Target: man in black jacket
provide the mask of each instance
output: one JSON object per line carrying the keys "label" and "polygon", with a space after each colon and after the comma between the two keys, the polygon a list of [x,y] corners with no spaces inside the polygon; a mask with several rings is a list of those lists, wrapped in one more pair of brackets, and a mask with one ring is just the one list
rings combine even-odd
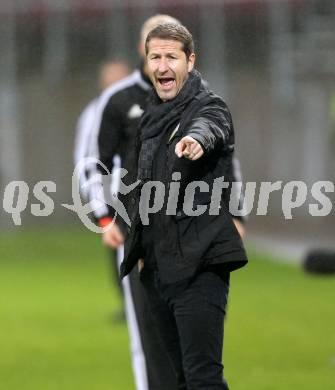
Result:
{"label": "man in black jacket", "polygon": [[[139,260],[144,259],[141,280],[146,290],[155,321],[177,374],[178,388],[192,390],[229,389],[223,377],[223,366],[221,362],[223,343],[223,319],[228,296],[230,271],[242,267],[247,261],[242,242],[228,209],[229,193],[223,182],[223,177],[231,172],[234,143],[234,133],[230,112],[222,99],[204,87],[199,73],[193,69],[195,60],[192,36],[185,27],[175,24],[162,24],[151,31],[146,38],[146,50],[148,73],[155,90],[140,124],[140,139],[138,165],[138,178],[141,182],[141,188],[137,188],[131,198],[129,212],[132,223],[125,242],[125,256],[121,268],[121,276],[128,274]],[[162,206],[157,208],[157,212],[143,219],[143,197],[149,199],[148,210],[153,209],[157,195]],[[148,194],[156,185],[156,193]]]}

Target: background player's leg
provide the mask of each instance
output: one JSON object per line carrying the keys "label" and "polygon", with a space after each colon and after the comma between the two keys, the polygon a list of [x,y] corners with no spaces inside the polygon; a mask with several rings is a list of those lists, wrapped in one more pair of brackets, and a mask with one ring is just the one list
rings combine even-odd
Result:
{"label": "background player's leg", "polygon": [[[123,279],[122,283],[124,294],[125,311],[126,313],[127,323],[130,341],[130,346],[133,370],[135,379],[136,387],[137,390],[149,390],[147,376],[146,362],[145,359],[136,315],[130,284],[130,280],[129,275]],[[118,260],[119,265],[123,258],[123,252],[124,248],[122,247],[117,250]]]}

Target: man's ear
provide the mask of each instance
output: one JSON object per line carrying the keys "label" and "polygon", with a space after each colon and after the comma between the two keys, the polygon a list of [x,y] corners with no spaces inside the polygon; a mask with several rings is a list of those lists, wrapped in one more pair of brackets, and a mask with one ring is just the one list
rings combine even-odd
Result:
{"label": "man's ear", "polygon": [[188,59],[188,72],[191,72],[193,70],[195,62],[195,53],[191,53]]}

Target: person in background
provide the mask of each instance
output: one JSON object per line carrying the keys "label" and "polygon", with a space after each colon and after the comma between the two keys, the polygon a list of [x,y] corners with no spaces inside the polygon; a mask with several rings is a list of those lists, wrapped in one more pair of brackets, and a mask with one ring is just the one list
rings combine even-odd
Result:
{"label": "person in background", "polygon": [[[81,113],[77,122],[76,127],[74,144],[73,157],[75,167],[83,158],[90,157],[91,144],[94,139],[93,130],[95,121],[98,97],[96,97],[88,103]],[[100,65],[98,75],[98,83],[99,93],[101,93],[110,86],[114,84],[118,81],[126,77],[130,72],[129,66],[124,61],[117,61],[110,59],[112,60],[106,60]],[[80,183],[80,190],[82,195],[87,199],[88,197],[89,186],[85,185],[88,179],[88,175],[83,164],[82,169],[79,175]]]}
{"label": "person in background", "polygon": [[[91,145],[94,139],[94,126],[96,115],[98,96],[88,103],[80,115],[77,122],[75,136],[73,158],[75,166],[84,159],[91,156]],[[98,75],[98,88],[101,94],[106,89],[120,80],[126,77],[130,73],[130,69],[127,63],[121,60],[107,59],[100,64]],[[79,189],[81,194],[84,199],[89,200],[88,172],[85,168],[85,164],[79,164]],[[123,300],[123,295],[122,286],[119,280],[119,268],[117,263],[114,249],[109,248],[109,255],[111,266],[112,280],[118,285],[121,299]],[[125,318],[123,309],[113,313],[113,321],[124,321]],[[115,166],[118,167],[120,166],[119,156],[115,156]],[[117,192],[117,183],[113,182],[113,190]]]}

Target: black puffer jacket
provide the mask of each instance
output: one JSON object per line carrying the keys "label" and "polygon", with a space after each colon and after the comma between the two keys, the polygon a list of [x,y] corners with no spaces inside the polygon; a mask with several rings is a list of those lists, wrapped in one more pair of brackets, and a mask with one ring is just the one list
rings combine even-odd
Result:
{"label": "black puffer jacket", "polygon": [[[166,215],[166,207],[152,217],[155,248],[155,256],[162,281],[166,283],[172,283],[192,276],[199,268],[214,264],[221,264],[225,269],[230,271],[241,267],[246,264],[247,259],[243,244],[233,222],[228,209],[229,199],[229,189],[222,189],[221,204],[213,214],[213,209],[209,212],[212,195],[213,184],[219,181],[224,175],[227,182],[231,180],[233,150],[234,150],[234,131],[230,112],[223,100],[206,89],[202,88],[201,92],[191,102],[181,116],[178,131],[171,137],[175,129],[169,130],[167,138],[161,142],[159,149],[153,162],[153,180],[158,180],[164,183],[167,192],[170,187],[171,177],[174,172],[181,172],[179,200],[176,215]],[[143,257],[144,253],[141,243],[141,235],[142,225],[139,213],[140,188],[136,188],[131,198],[129,213],[132,223],[129,229],[125,244],[125,256],[121,268],[121,278],[129,273],[139,258]],[[191,136],[201,144],[205,153],[200,159],[193,161],[177,157],[175,153],[175,144],[186,135]],[[208,209],[200,216],[188,216],[183,208],[183,198],[188,184],[195,181],[205,182],[205,192],[196,191],[193,201],[193,208],[205,205]]]}

